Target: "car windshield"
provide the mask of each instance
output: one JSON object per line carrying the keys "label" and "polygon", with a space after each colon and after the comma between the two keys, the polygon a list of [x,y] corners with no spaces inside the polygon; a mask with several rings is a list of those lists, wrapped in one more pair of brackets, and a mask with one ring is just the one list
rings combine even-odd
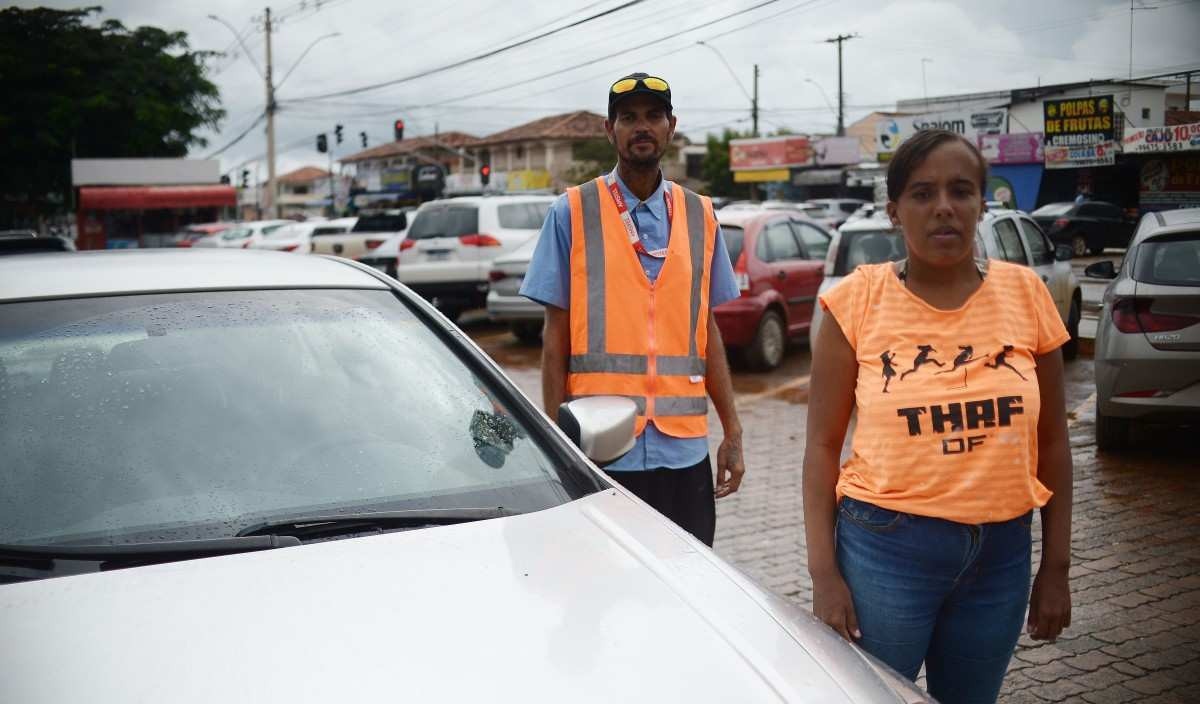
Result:
{"label": "car windshield", "polygon": [[1064,215],[1070,211],[1074,204],[1072,203],[1053,203],[1041,207],[1032,212],[1033,217],[1054,217]]}
{"label": "car windshield", "polygon": [[305,226],[296,224],[282,226],[272,231],[268,232],[264,230],[264,237],[267,239],[285,239],[294,237],[300,234]]}
{"label": "car windshield", "polygon": [[539,230],[546,218],[551,202],[546,200],[545,202],[534,202],[507,204],[498,206],[498,215],[500,227],[507,229]]}
{"label": "car windshield", "polygon": [[903,236],[898,232],[882,229],[866,231],[846,232],[841,234],[833,276],[846,276],[860,265],[881,263],[887,261],[896,261],[906,256],[906,248]]}
{"label": "car windshield", "polygon": [[417,240],[444,237],[458,237],[464,235],[478,233],[478,208],[471,206],[436,206],[424,209],[418,212],[407,234],[408,239]]}
{"label": "car windshield", "polygon": [[0,544],[109,544],[231,537],[246,526],[296,515],[411,509],[498,508],[521,513],[557,505],[587,492],[544,452],[544,431],[534,432],[505,404],[506,391],[473,371],[389,290],[281,290],[186,293],[7,303],[0,306],[0,450]]}
{"label": "car windshield", "polygon": [[398,214],[378,214],[361,216],[353,227],[352,232],[372,233],[383,232],[401,232],[407,227],[407,219],[404,213]]}
{"label": "car windshield", "polygon": [[221,232],[220,237],[225,240],[233,240],[242,239],[252,236],[253,232],[250,228],[239,227]]}
{"label": "car windshield", "polygon": [[736,265],[742,253],[744,245],[744,229],[739,226],[735,226],[721,225],[721,231],[728,253],[731,264]]}
{"label": "car windshield", "polygon": [[1133,278],[1140,282],[1151,284],[1174,286],[1200,286],[1200,232],[1171,235],[1150,239],[1137,247]]}

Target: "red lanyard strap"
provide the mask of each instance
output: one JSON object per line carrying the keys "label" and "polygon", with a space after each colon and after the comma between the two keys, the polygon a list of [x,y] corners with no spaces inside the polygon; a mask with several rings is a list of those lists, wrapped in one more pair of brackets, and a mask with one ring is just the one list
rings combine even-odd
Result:
{"label": "red lanyard strap", "polygon": [[[637,253],[657,258],[665,258],[668,251],[666,247],[653,250],[647,250],[641,241],[637,228],[628,209],[620,188],[616,182],[614,174],[610,173],[606,178],[606,184],[617,208],[631,245]],[[664,187],[663,198],[666,211],[668,231],[668,240],[673,220],[673,205],[669,195],[669,189]]]}

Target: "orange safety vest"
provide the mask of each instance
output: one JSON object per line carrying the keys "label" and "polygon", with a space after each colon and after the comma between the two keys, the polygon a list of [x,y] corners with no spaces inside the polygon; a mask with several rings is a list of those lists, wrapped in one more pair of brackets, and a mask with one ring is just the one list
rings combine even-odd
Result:
{"label": "orange safety vest", "polygon": [[617,395],[633,399],[638,407],[636,432],[640,436],[650,420],[666,435],[685,438],[706,436],[708,403],[705,384],[711,265],[715,245],[717,225],[710,200],[668,181],[673,213],[666,256],[658,279],[651,284],[630,241],[614,200],[603,177],[567,190],[571,218],[570,291],[570,321],[571,343],[566,390],[569,399],[597,395]]}

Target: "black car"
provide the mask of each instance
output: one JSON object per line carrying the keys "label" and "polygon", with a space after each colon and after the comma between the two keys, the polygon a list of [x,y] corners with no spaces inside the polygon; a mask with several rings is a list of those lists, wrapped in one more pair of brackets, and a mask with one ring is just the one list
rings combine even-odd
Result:
{"label": "black car", "polygon": [[1131,240],[1136,223],[1117,205],[1101,201],[1085,201],[1081,203],[1066,202],[1046,204],[1032,213],[1032,217],[1055,243],[1069,245],[1076,257],[1092,254],[1101,254],[1106,247],[1126,248]]}
{"label": "black car", "polygon": [[53,251],[72,251],[76,249],[74,243],[64,238],[56,236],[41,236],[31,230],[15,230],[11,231],[0,231],[0,254],[12,254]]}

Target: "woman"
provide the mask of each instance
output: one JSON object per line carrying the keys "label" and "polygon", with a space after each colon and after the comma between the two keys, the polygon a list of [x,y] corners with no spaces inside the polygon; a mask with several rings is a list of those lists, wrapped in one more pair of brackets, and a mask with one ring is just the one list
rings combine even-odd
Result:
{"label": "woman", "polygon": [[[1069,337],[1045,286],[1031,269],[1003,262],[974,260],[974,234],[983,212],[986,165],[975,146],[953,132],[928,129],[904,141],[889,165],[887,213],[906,238],[908,260],[863,266],[819,299],[837,325],[822,325],[815,342],[803,483],[807,545],[816,616],[914,681],[924,663],[930,692],[941,702],[995,702],[1028,606],[1028,631],[1034,639],[1054,639],[1071,620],[1068,582],[1072,467],[1067,435],[1061,346]],[[1032,509],[1042,510],[1042,561],[1030,594]],[[851,456],[839,470],[840,452],[853,408],[858,412]],[[972,351],[952,374],[937,374],[951,360],[938,357],[955,349]],[[895,354],[906,372],[895,377],[885,351]]]}

